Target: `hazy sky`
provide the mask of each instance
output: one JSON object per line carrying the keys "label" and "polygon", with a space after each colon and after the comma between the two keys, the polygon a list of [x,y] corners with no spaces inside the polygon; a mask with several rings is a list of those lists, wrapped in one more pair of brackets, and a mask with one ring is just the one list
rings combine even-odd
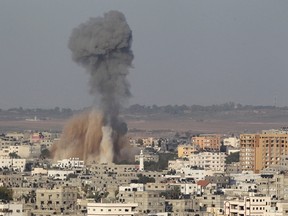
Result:
{"label": "hazy sky", "polygon": [[71,60],[71,54],[67,46],[69,37],[73,28],[92,17],[102,16],[106,12],[110,10],[118,10],[124,13],[128,23],[133,32],[133,43],[132,47],[135,57],[133,63],[134,67],[129,75],[132,97],[129,104],[137,103],[150,105],[183,104],[189,105],[194,104],[207,105],[224,103],[230,101],[243,104],[264,105],[273,105],[276,96],[278,106],[288,106],[288,0],[282,0],[216,0],[187,0],[183,1],[155,0],[136,1],[132,0],[113,1],[45,0],[26,1],[0,0],[0,108],[19,107],[32,107],[52,108],[56,106],[63,107],[80,108],[90,106],[95,99],[89,94],[88,79],[88,74]]}

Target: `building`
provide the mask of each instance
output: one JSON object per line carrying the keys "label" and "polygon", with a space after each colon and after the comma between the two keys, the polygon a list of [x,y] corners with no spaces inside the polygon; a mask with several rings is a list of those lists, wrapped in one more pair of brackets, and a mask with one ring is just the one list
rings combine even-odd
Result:
{"label": "building", "polygon": [[199,215],[200,207],[198,201],[195,199],[167,199],[165,203],[166,209],[170,214],[169,215],[177,216],[188,215],[190,216],[192,213],[196,213],[192,215],[197,215]]}
{"label": "building", "polygon": [[138,206],[138,204],[136,203],[88,203],[87,206],[87,216],[102,216],[106,215],[113,216],[132,216],[136,214],[137,213],[136,209]]}
{"label": "building", "polygon": [[54,164],[54,167],[63,168],[82,168],[86,165],[84,165],[84,161],[79,159],[80,158],[70,158],[68,159],[64,159],[57,161],[57,164]]}
{"label": "building", "polygon": [[56,180],[66,180],[68,175],[71,174],[72,174],[75,172],[71,170],[72,171],[66,170],[48,170],[48,177],[53,179]]}
{"label": "building", "polygon": [[220,135],[216,134],[203,134],[201,135],[192,137],[192,145],[196,146],[200,149],[205,150],[220,150],[221,143],[220,137],[221,139]]}
{"label": "building", "polygon": [[15,216],[20,216],[24,215],[23,210],[23,204],[17,203],[6,203],[0,202],[0,216],[12,215]]}
{"label": "building", "polygon": [[236,137],[228,137],[223,139],[223,144],[226,146],[231,146],[235,148],[239,148],[240,146],[240,139]]}
{"label": "building", "polygon": [[[156,162],[156,164],[159,160],[159,155],[157,154],[147,154],[142,152],[142,155],[144,162]],[[139,162],[141,157],[141,152],[140,155],[135,155],[135,162]]]}
{"label": "building", "polygon": [[250,215],[256,216],[260,216],[265,214],[266,210],[270,208],[271,202],[271,197],[269,196],[259,196],[253,195],[255,196],[247,196],[242,199],[239,199],[225,200],[224,205],[224,216],[252,216]]}
{"label": "building", "polygon": [[178,153],[178,157],[181,158],[186,158],[188,157],[196,151],[194,147],[195,146],[190,145],[192,144],[187,144],[185,145],[178,145],[177,149]]}
{"label": "building", "polygon": [[205,170],[222,171],[222,172],[225,171],[226,162],[225,164],[226,156],[226,154],[222,152],[198,152],[200,153],[195,153],[190,155],[189,157],[190,165],[205,169]]}
{"label": "building", "polygon": [[6,158],[2,157],[1,159],[0,157],[0,168],[3,170],[4,169],[17,171],[22,172],[24,171],[26,163],[26,159],[20,159]]}
{"label": "building", "polygon": [[36,191],[36,207],[34,212],[36,215],[40,214],[40,213],[44,215],[58,213],[56,214],[65,213],[71,213],[75,211],[76,210],[77,198],[77,191],[78,193],[77,187],[69,186],[61,186],[49,189],[43,188],[38,188]]}
{"label": "building", "polygon": [[[137,211],[139,215],[146,215],[149,213],[160,213],[165,212],[165,198],[159,194],[162,191],[148,191],[142,190],[141,184],[137,186],[136,184],[135,187],[132,184],[128,187],[119,187],[119,194],[117,195],[121,203],[138,203],[138,207],[137,205],[136,210]],[[138,190],[139,186],[141,188]]]}
{"label": "building", "polygon": [[280,160],[282,156],[288,154],[288,134],[278,133],[263,133],[261,134],[244,134],[240,135],[240,163],[243,171],[252,171],[258,174],[262,170],[271,166],[280,165]]}

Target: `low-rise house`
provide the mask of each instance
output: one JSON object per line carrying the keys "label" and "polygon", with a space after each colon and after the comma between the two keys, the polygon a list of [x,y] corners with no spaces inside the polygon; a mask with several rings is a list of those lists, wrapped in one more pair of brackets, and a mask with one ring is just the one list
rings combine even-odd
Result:
{"label": "low-rise house", "polygon": [[136,214],[137,212],[138,203],[93,203],[89,202],[87,205],[87,216],[103,216],[107,215],[111,216],[115,215],[128,216],[132,216]]}

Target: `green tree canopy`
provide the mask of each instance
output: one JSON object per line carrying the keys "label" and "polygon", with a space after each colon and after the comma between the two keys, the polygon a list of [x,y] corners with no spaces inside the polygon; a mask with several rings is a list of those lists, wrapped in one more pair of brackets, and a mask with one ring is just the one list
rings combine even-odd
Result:
{"label": "green tree canopy", "polygon": [[155,178],[151,177],[148,177],[141,174],[139,174],[137,175],[138,179],[138,183],[146,184],[147,183],[155,183]]}
{"label": "green tree canopy", "polygon": [[13,199],[13,193],[12,189],[10,189],[6,187],[1,186],[0,189],[0,200],[2,200],[9,201]]}
{"label": "green tree canopy", "polygon": [[11,152],[13,153],[9,153],[9,157],[15,159],[17,159],[22,158],[15,152]]}
{"label": "green tree canopy", "polygon": [[49,158],[51,154],[49,150],[49,149],[46,148],[42,150],[40,156],[42,158]]}
{"label": "green tree canopy", "polygon": [[226,164],[230,164],[234,162],[239,162],[240,158],[240,152],[234,152],[236,153],[232,153],[226,157]]}

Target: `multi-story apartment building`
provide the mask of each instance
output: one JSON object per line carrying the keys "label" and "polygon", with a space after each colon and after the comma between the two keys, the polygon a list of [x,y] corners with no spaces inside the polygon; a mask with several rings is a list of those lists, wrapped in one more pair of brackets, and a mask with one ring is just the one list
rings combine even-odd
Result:
{"label": "multi-story apartment building", "polygon": [[180,216],[185,215],[193,216],[198,214],[199,216],[200,207],[198,201],[195,199],[167,199],[166,202],[166,211],[169,212],[169,215],[174,216]]}
{"label": "multi-story apartment building", "polygon": [[165,199],[164,197],[160,195],[160,191],[149,191],[143,190],[143,186],[139,185],[135,185],[131,184],[130,186],[119,187],[119,192],[117,196],[118,196],[120,202],[125,203],[138,203],[138,207],[135,209],[138,213],[138,215],[146,215],[149,213],[158,213],[165,212]]}
{"label": "multi-story apartment building", "polygon": [[220,150],[221,142],[220,138],[221,139],[220,135],[216,134],[203,134],[198,136],[192,137],[192,145],[196,146],[201,149],[205,150],[209,149],[210,150]]}
{"label": "multi-story apartment building", "polygon": [[187,145],[178,145],[177,149],[178,153],[178,157],[181,158],[186,158],[188,157],[196,151],[195,147],[190,144],[185,144]]}
{"label": "multi-story apartment building", "polygon": [[0,168],[3,169],[19,171],[23,172],[25,168],[26,160],[27,159],[16,159],[10,158],[0,157]]}
{"label": "multi-story apartment building", "polygon": [[259,193],[271,196],[272,197],[277,197],[278,199],[287,200],[288,200],[288,176],[286,175],[280,174],[273,174],[275,175],[269,174],[261,174],[261,178],[258,178],[256,181],[258,187],[257,188]]}
{"label": "multi-story apartment building", "polygon": [[198,152],[200,153],[191,154],[189,157],[190,165],[192,166],[196,166],[202,168],[206,170],[220,171],[224,171],[225,169],[225,164],[226,154],[222,152]]}
{"label": "multi-story apartment building", "polygon": [[226,146],[231,146],[235,148],[239,148],[240,144],[240,139],[236,137],[227,137],[223,139],[223,144]]}
{"label": "multi-story apartment building", "polygon": [[33,213],[37,215],[43,214],[47,215],[48,213],[53,214],[57,214],[66,213],[66,214],[74,212],[76,210],[77,196],[77,187],[69,186],[60,186],[50,189],[42,188],[38,188],[36,191],[36,204],[37,208],[36,209]]}
{"label": "multi-story apartment building", "polygon": [[[204,151],[206,152],[190,152],[189,155],[184,157],[188,159],[188,161],[184,161],[179,160],[173,161],[169,161],[168,165],[170,169],[181,169],[185,167],[190,168],[195,167],[202,168],[206,170],[220,171],[224,171],[225,169],[226,163],[225,165],[226,154],[222,152],[208,152]],[[181,156],[182,152],[179,152],[179,147],[178,149],[178,155],[180,154]]]}
{"label": "multi-story apartment building", "polygon": [[274,165],[279,165],[281,156],[288,154],[288,134],[278,133],[263,133],[261,134],[244,134],[240,135],[240,163],[243,171],[252,171],[258,173],[263,169],[267,168]]}
{"label": "multi-story apartment building", "polygon": [[271,197],[269,196],[259,196],[253,195],[255,196],[247,196],[242,199],[239,199],[225,200],[224,205],[224,216],[252,216],[250,215],[256,216],[260,216],[264,215],[266,211],[270,208],[271,202]]}
{"label": "multi-story apartment building", "polygon": [[20,187],[22,183],[23,179],[23,175],[20,173],[18,174],[0,174],[0,184],[1,186],[10,187]]}

